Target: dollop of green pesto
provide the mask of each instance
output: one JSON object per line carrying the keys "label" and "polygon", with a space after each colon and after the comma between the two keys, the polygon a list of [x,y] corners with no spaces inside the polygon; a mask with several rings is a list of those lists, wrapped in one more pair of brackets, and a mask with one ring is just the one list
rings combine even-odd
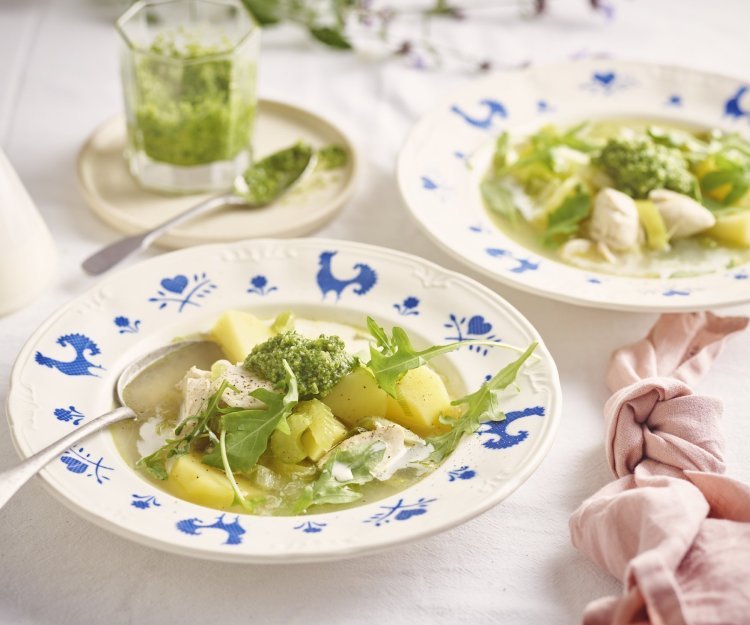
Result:
{"label": "dollop of green pesto", "polygon": [[617,189],[637,199],[648,197],[649,192],[655,189],[667,189],[693,196],[696,182],[694,176],[690,173],[686,159],[680,150],[655,143],[650,137],[626,138],[611,138],[594,161],[612,180]]}
{"label": "dollop of green pesto", "polygon": [[294,183],[304,172],[313,156],[313,149],[305,143],[299,142],[292,146],[274,153],[250,166],[243,174],[245,187],[237,190],[251,204],[266,204],[271,202]]}
{"label": "dollop of green pesto", "polygon": [[318,166],[321,170],[326,171],[337,169],[345,166],[348,161],[348,153],[343,147],[335,144],[331,144],[320,149],[318,153]]}
{"label": "dollop of green pesto", "polygon": [[244,362],[245,368],[273,384],[276,388],[282,388],[287,378],[283,362],[287,362],[297,379],[300,398],[308,399],[327,394],[357,363],[357,359],[346,353],[344,341],[340,337],[322,335],[315,339],[308,339],[294,331],[288,331],[277,335],[261,344],[255,346]]}
{"label": "dollop of green pesto", "polygon": [[205,45],[181,33],[162,33],[146,50],[134,52],[131,84],[126,77],[126,98],[130,101],[131,117],[128,130],[133,144],[153,160],[179,166],[192,166],[232,159],[249,147],[256,110],[255,85],[256,69],[253,62],[240,56],[232,56],[230,44]]}

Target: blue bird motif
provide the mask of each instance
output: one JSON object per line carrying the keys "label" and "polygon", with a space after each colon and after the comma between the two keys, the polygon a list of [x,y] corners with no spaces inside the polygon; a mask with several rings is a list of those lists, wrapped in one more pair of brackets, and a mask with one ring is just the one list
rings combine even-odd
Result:
{"label": "blue bird motif", "polygon": [[363,263],[357,263],[352,268],[358,271],[357,275],[349,279],[341,280],[333,275],[331,266],[332,258],[339,252],[333,251],[325,251],[320,254],[319,260],[320,268],[317,274],[317,283],[322,293],[324,300],[329,292],[335,292],[337,302],[346,288],[351,285],[357,285],[353,290],[354,293],[361,296],[370,291],[377,281],[377,274],[370,266]]}
{"label": "blue bird motif", "polygon": [[507,110],[503,104],[497,100],[487,99],[483,99],[479,103],[487,109],[487,113],[484,118],[475,117],[466,113],[462,109],[455,105],[451,109],[452,112],[460,116],[469,124],[477,128],[486,130],[492,126],[495,117],[502,118],[507,118],[508,114]]}
{"label": "blue bird motif", "polygon": [[740,87],[732,97],[725,101],[724,113],[726,116],[735,118],[748,117],[750,118],[750,109],[743,109],[740,101],[748,90],[748,86],[745,85]]}
{"label": "blue bird motif", "polygon": [[96,369],[103,370],[103,366],[90,362],[86,357],[86,353],[93,357],[101,353],[96,343],[84,335],[80,334],[70,334],[58,337],[57,344],[63,347],[70,346],[75,350],[76,358],[70,361],[61,361],[48,357],[37,351],[35,355],[35,361],[40,365],[59,370],[63,374],[71,376],[79,376],[88,375],[98,377],[90,369]]}
{"label": "blue bird motif", "polygon": [[242,537],[246,532],[239,522],[239,517],[238,515],[232,523],[225,523],[224,518],[225,514],[221,514],[213,524],[204,524],[199,518],[191,518],[178,521],[176,525],[177,529],[182,532],[189,535],[200,535],[200,529],[216,529],[224,531],[227,537],[225,544],[230,545],[240,544],[242,541]]}
{"label": "blue bird motif", "polygon": [[515,262],[517,264],[508,270],[511,272],[521,274],[530,271],[538,270],[539,266],[539,263],[528,259],[517,257],[510,251],[500,248],[486,248],[485,252],[490,256],[494,258],[506,258]]}
{"label": "blue bird motif", "polygon": [[512,434],[508,433],[507,429],[510,424],[519,419],[531,416],[544,416],[546,410],[541,406],[535,406],[520,411],[508,412],[504,421],[489,421],[482,423],[481,428],[477,431],[477,435],[490,435],[491,437],[483,442],[483,446],[489,449],[503,449],[515,446],[527,439],[529,434],[527,430],[519,430],[517,434]]}

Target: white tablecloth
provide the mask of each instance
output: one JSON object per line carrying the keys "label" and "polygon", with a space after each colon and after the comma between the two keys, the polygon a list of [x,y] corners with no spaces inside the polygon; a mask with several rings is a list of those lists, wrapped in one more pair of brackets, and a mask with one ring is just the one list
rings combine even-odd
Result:
{"label": "white tablecloth", "polygon": [[[400,549],[356,560],[299,566],[230,566],[169,555],[131,543],[89,524],[59,504],[34,480],[0,512],[0,623],[272,623],[451,624],[513,623],[554,625],[577,622],[587,601],[619,591],[619,585],[580,556],[569,543],[567,517],[583,499],[612,478],[603,458],[601,407],[607,395],[601,376],[611,349],[641,337],[656,317],[585,309],[551,302],[495,285],[498,291],[525,314],[543,335],[560,369],[565,401],[562,424],[552,450],[536,474],[504,503],[466,525]],[[51,227],[61,254],[59,279],[47,293],[25,309],[0,320],[0,399],[4,405],[11,365],[26,338],[45,317],[93,284],[78,268],[84,257],[117,235],[88,212],[76,187],[74,160],[81,143],[97,124],[121,110],[115,35],[111,22],[123,6],[116,0],[1,0],[0,5],[0,142]],[[410,127],[438,99],[472,78],[464,72],[421,72],[400,61],[381,63],[360,55],[323,50],[293,28],[282,28],[265,36],[260,85],[262,95],[300,103],[336,120],[353,138],[365,163],[357,194],[336,220],[317,233],[321,236],[352,239],[406,250],[456,270],[462,267],[433,246],[404,212],[394,177],[395,156]],[[745,0],[705,2],[612,0],[614,20],[591,13],[585,0],[558,0],[544,17],[529,22],[511,8],[499,16],[450,24],[440,31],[443,42],[504,64],[554,61],[592,53],[677,64],[748,77],[750,5]],[[724,399],[729,474],[750,482],[750,336],[750,332],[732,341],[700,388]],[[0,471],[17,461],[4,422],[0,426]],[[748,305],[730,312],[750,313]]]}

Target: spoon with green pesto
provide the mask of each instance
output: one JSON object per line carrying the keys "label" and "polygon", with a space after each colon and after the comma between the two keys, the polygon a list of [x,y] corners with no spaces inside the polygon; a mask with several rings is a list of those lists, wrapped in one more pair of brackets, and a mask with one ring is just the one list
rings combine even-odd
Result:
{"label": "spoon with green pesto", "polygon": [[129,256],[147,247],[167,231],[200,215],[225,207],[259,208],[270,204],[279,198],[301,181],[315,168],[320,159],[326,168],[339,165],[341,147],[329,146],[317,152],[307,144],[300,142],[292,146],[274,153],[255,163],[234,180],[232,192],[209,199],[168,220],[149,231],[121,239],[103,248],[86,259],[81,265],[88,274],[97,275],[105,272]]}

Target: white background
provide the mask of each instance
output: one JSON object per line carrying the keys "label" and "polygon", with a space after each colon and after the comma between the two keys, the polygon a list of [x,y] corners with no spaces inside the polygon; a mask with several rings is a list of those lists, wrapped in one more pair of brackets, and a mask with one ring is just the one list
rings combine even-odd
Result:
{"label": "white background", "polygon": [[[612,478],[604,460],[601,407],[607,396],[602,373],[609,354],[616,347],[643,336],[656,317],[599,311],[555,303],[490,284],[528,317],[544,337],[560,369],[565,401],[562,424],[551,452],[535,475],[503,504],[463,526],[398,550],[356,560],[316,565],[257,567],[215,564],[165,554],[125,541],[84,521],[53,500],[36,480],[25,487],[0,513],[0,623],[153,623],[392,624],[575,623],[587,601],[619,591],[619,585],[584,559],[570,545],[566,520],[579,503]],[[101,122],[121,110],[116,38],[111,22],[123,7],[118,1],[0,0],[0,142],[53,231],[61,255],[59,278],[46,294],[23,310],[0,320],[0,404],[4,406],[11,364],[25,340],[47,316],[94,283],[79,270],[80,260],[117,235],[90,214],[77,190],[74,169],[76,153],[88,134]],[[365,163],[357,193],[341,214],[318,235],[389,246],[414,253],[456,270],[461,266],[434,247],[404,212],[394,179],[395,157],[411,125],[438,100],[473,77],[469,72],[415,70],[402,61],[380,62],[359,54],[327,52],[292,28],[282,28],[265,36],[260,83],[261,95],[299,103],[333,119],[351,135]],[[561,60],[591,54],[678,64],[750,78],[750,4],[742,0],[614,0],[615,20],[592,13],[584,0],[552,0],[549,14],[529,22],[514,9],[439,29],[441,41],[503,65]],[[728,474],[750,482],[750,333],[733,339],[700,388],[724,399]],[[4,422],[0,426],[0,471],[17,461]],[[750,305],[731,312],[750,313]]]}

